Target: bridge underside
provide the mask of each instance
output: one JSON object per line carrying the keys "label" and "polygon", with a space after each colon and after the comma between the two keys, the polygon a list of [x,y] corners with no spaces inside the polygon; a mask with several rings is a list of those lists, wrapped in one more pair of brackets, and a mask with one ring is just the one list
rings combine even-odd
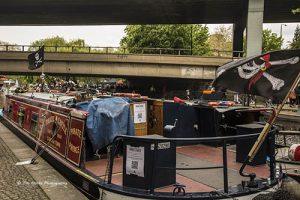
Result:
{"label": "bridge underside", "polygon": [[[247,9],[248,0],[183,0],[179,1],[169,0],[100,0],[42,0],[12,0],[1,3],[0,25],[94,25],[117,24],[161,24],[200,23],[204,24],[213,23],[234,23],[241,18]],[[299,15],[295,15],[290,11],[300,6],[300,0],[265,0],[264,13],[264,22],[268,23],[299,22]]]}

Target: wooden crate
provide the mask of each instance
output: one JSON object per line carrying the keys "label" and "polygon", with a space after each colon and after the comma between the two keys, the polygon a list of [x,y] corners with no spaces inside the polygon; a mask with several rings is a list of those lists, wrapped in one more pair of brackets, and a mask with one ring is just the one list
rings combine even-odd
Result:
{"label": "wooden crate", "polygon": [[[147,102],[145,101],[141,101],[143,102],[135,102],[131,103],[130,107],[132,120],[134,121],[135,133],[136,136],[142,136],[147,135]],[[143,110],[141,113],[141,108],[145,108]],[[140,119],[136,119],[140,116],[141,117]],[[139,116],[137,116],[138,114]],[[142,115],[144,116],[141,116]]]}
{"label": "wooden crate", "polygon": [[150,102],[149,101],[148,108],[148,134],[152,134],[163,135],[163,102],[160,100],[154,100]]}

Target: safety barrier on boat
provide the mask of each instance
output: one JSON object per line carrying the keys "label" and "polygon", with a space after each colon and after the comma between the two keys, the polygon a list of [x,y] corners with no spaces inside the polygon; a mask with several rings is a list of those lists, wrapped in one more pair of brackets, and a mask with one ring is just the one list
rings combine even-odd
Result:
{"label": "safety barrier on boat", "polygon": [[[111,147],[108,167],[107,180],[104,180],[100,185],[106,190],[128,196],[150,199],[202,199],[211,198],[216,199],[242,196],[262,191],[274,186],[277,182],[275,169],[275,148],[274,143],[270,142],[274,137],[276,130],[275,128],[269,132],[269,138],[266,146],[268,150],[269,164],[267,177],[261,178],[257,178],[252,184],[247,181],[241,181],[241,183],[233,186],[229,186],[228,171],[228,154],[227,145],[235,141],[242,140],[252,139],[257,137],[260,133],[241,135],[217,137],[195,138],[168,138],[160,137],[156,138],[146,137],[122,136],[116,137]],[[128,147],[133,144],[142,144],[135,147],[146,145],[150,146],[151,156],[152,167],[150,170],[148,185],[141,189],[141,185],[137,187],[132,187],[124,184],[127,181],[123,181],[123,185],[115,184],[113,180],[113,175],[114,161],[116,156],[116,152],[123,148],[123,159],[126,157],[126,143]],[[222,144],[222,165],[218,165],[201,167],[170,167],[160,166],[158,161],[161,153],[161,149],[170,147],[171,145],[178,146],[197,145],[211,143],[217,143]],[[186,192],[188,188],[184,185],[174,182],[172,191],[164,192],[163,190],[155,191],[158,186],[157,179],[162,177],[157,177],[157,170],[176,170],[202,170],[208,170],[210,169],[223,169],[223,189],[216,189],[215,191],[203,192]],[[123,173],[127,163],[123,160]],[[140,179],[135,179],[137,180],[136,184],[141,184]],[[129,177],[130,174],[124,175]],[[143,149],[142,153],[146,153]],[[134,174],[139,175],[138,172]],[[166,156],[165,159],[169,159]],[[133,178],[138,176],[132,176]],[[138,170],[137,165],[136,168]]]}

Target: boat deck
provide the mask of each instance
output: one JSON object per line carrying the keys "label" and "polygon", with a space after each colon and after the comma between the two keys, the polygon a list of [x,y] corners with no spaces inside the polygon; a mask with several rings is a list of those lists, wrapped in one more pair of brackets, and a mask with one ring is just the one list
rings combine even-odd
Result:
{"label": "boat deck", "polygon": [[[195,145],[193,146],[177,147],[176,151],[177,167],[183,168],[192,167],[200,167],[221,166],[223,162],[222,158],[222,148],[213,147],[204,145]],[[213,191],[217,189],[223,189],[223,169],[207,169],[205,170],[177,170],[176,175],[176,182],[185,185],[186,192],[206,192]],[[238,171],[241,165],[242,164],[235,161],[235,151],[229,149],[227,150],[228,170],[228,178],[229,186],[240,184],[242,180],[248,180],[239,175]],[[107,159],[99,159],[101,160],[90,161],[86,163],[86,169],[100,178],[104,179],[107,165]],[[112,183],[119,185],[122,185],[122,180],[123,158],[119,157],[120,158],[115,158],[113,172]],[[246,172],[256,173],[257,177],[266,178],[269,176],[269,169],[267,165],[254,166],[256,167],[248,166],[246,168]],[[172,192],[175,186],[171,185],[165,187],[154,189],[158,192]]]}

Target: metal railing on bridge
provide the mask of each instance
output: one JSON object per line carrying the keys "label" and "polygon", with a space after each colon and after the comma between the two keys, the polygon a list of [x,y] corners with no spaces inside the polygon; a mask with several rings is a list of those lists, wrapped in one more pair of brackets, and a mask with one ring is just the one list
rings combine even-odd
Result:
{"label": "metal railing on bridge", "polygon": [[[205,48],[199,49],[200,48],[194,49],[168,48],[142,48],[110,47],[103,47],[81,46],[45,46],[45,52],[60,53],[87,53],[110,54],[143,54],[166,55],[189,56],[204,56],[227,57],[244,57],[244,52],[242,51],[220,50],[216,49],[209,49]],[[29,52],[36,51],[40,46],[24,45],[0,45],[0,51],[13,52]]]}

